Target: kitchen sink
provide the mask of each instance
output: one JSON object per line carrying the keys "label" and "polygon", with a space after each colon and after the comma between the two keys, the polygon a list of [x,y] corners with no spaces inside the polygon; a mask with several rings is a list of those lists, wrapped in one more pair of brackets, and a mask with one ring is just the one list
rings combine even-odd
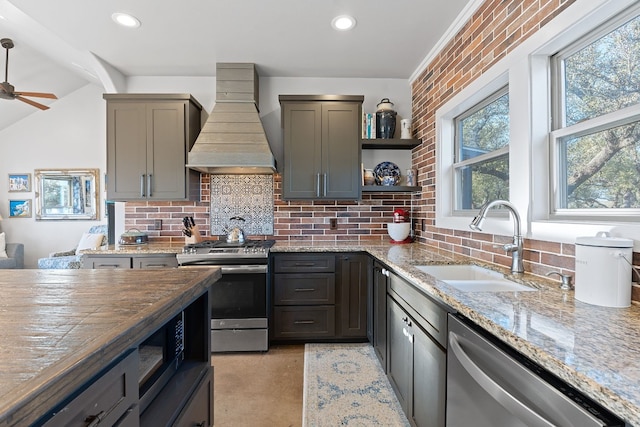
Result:
{"label": "kitchen sink", "polygon": [[439,280],[440,280],[461,291],[468,292],[502,292],[525,291],[535,291],[536,289],[526,285],[520,284],[505,278],[503,274],[481,267],[474,265],[427,265],[415,267]]}

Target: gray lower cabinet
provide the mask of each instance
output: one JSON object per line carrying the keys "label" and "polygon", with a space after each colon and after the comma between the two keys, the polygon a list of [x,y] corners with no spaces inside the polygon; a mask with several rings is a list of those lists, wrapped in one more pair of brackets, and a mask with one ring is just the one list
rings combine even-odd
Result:
{"label": "gray lower cabinet", "polygon": [[361,153],[360,148],[362,96],[296,95],[281,95],[279,99],[282,107],[282,121],[284,145],[283,196],[284,200],[309,199],[359,199],[361,187]]}
{"label": "gray lower cabinet", "polygon": [[151,331],[150,336],[141,343],[132,343],[132,347],[85,384],[50,410],[36,425],[48,427],[78,427],[97,426],[132,427],[213,427],[213,370],[210,357],[209,294],[207,292],[186,305],[182,311],[174,314],[163,326]]}
{"label": "gray lower cabinet", "polygon": [[369,265],[369,257],[363,254],[305,253],[273,254],[273,302],[272,321],[270,331],[272,339],[278,341],[309,341],[348,340],[365,341],[367,332],[367,288]]}
{"label": "gray lower cabinet", "polygon": [[118,268],[131,269],[174,268],[178,266],[177,260],[175,254],[159,254],[139,256],[115,255],[101,255],[85,254],[82,259],[82,269],[114,269]]}
{"label": "gray lower cabinet", "polygon": [[213,426],[213,407],[211,403],[213,400],[213,374],[209,372],[201,381],[188,404],[175,424],[176,427],[180,427]]}
{"label": "gray lower cabinet", "polygon": [[200,173],[186,168],[187,154],[200,131],[200,118],[202,107],[194,98],[187,94],[106,94],[102,97],[107,100],[107,174],[108,178],[107,195],[108,200],[124,201],[129,200],[199,200],[199,183]]}
{"label": "gray lower cabinet", "polygon": [[338,335],[341,337],[352,337],[358,339],[365,339],[367,336],[367,305],[369,276],[370,266],[370,257],[364,254],[351,253],[336,255],[337,261],[337,268],[338,286],[340,293],[337,303],[337,309],[339,316],[339,320],[337,323],[339,328]]}
{"label": "gray lower cabinet", "polygon": [[391,273],[387,301],[388,351],[387,355],[388,377],[405,412],[412,425],[420,427],[445,427],[446,371],[446,311],[414,288],[402,279]]}
{"label": "gray lower cabinet", "polygon": [[388,371],[387,362],[387,289],[390,273],[388,269],[378,262],[374,262],[371,292],[369,297],[370,303],[370,312],[371,334],[369,339],[373,346],[376,354],[385,373]]}
{"label": "gray lower cabinet", "polygon": [[138,398],[138,351],[131,351],[128,355],[111,367],[98,378],[93,380],[91,384],[76,397],[67,404],[56,410],[54,415],[42,425],[46,427],[71,426],[85,426],[91,423],[106,425],[128,425],[132,421],[137,426],[138,420],[137,402]]}
{"label": "gray lower cabinet", "polygon": [[275,254],[273,261],[273,326],[271,332],[274,340],[303,340],[326,339],[334,337],[336,333],[335,319],[336,315],[335,307],[336,293],[335,256],[331,254],[298,253],[294,254]]}

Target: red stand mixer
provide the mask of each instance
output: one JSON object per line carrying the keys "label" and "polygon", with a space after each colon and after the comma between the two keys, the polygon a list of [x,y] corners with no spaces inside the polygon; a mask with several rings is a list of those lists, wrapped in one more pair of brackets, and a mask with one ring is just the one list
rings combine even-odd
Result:
{"label": "red stand mixer", "polygon": [[388,233],[391,238],[390,243],[399,244],[411,243],[414,239],[411,235],[411,223],[409,213],[403,209],[398,208],[393,211],[393,222],[386,225]]}

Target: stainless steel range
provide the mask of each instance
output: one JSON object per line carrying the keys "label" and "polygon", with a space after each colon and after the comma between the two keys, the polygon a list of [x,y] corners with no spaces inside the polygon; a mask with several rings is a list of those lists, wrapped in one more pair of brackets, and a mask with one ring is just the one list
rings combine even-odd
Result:
{"label": "stainless steel range", "polygon": [[229,243],[218,240],[209,240],[185,246],[177,258],[180,268],[204,268],[221,267],[222,277],[211,286],[211,341],[212,352],[268,351],[268,302],[269,286],[268,263],[269,248],[274,244],[275,240],[247,240],[241,243]]}

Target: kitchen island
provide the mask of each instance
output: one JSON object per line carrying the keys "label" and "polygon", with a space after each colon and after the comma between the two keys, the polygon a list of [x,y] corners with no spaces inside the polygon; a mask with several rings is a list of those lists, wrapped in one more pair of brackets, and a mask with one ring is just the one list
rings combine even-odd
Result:
{"label": "kitchen island", "polygon": [[0,426],[30,425],[83,386],[105,368],[141,343],[147,337],[195,300],[207,293],[211,284],[221,276],[220,270],[173,270],[24,270],[0,271],[0,324],[2,328],[2,345],[0,352]]}
{"label": "kitchen island", "polygon": [[397,245],[385,243],[292,241],[276,243],[271,249],[271,253],[320,253],[367,252],[421,291],[455,310],[626,421],[630,425],[640,426],[640,364],[637,359],[640,354],[640,304],[633,302],[630,308],[611,308],[595,306],[575,300],[574,291],[559,290],[559,283],[527,274],[519,278],[510,275],[507,268],[489,267],[504,273],[512,280],[535,287],[539,291],[527,292],[462,292],[422,271],[415,266],[434,264],[483,264],[479,261],[447,250],[420,244]]}

